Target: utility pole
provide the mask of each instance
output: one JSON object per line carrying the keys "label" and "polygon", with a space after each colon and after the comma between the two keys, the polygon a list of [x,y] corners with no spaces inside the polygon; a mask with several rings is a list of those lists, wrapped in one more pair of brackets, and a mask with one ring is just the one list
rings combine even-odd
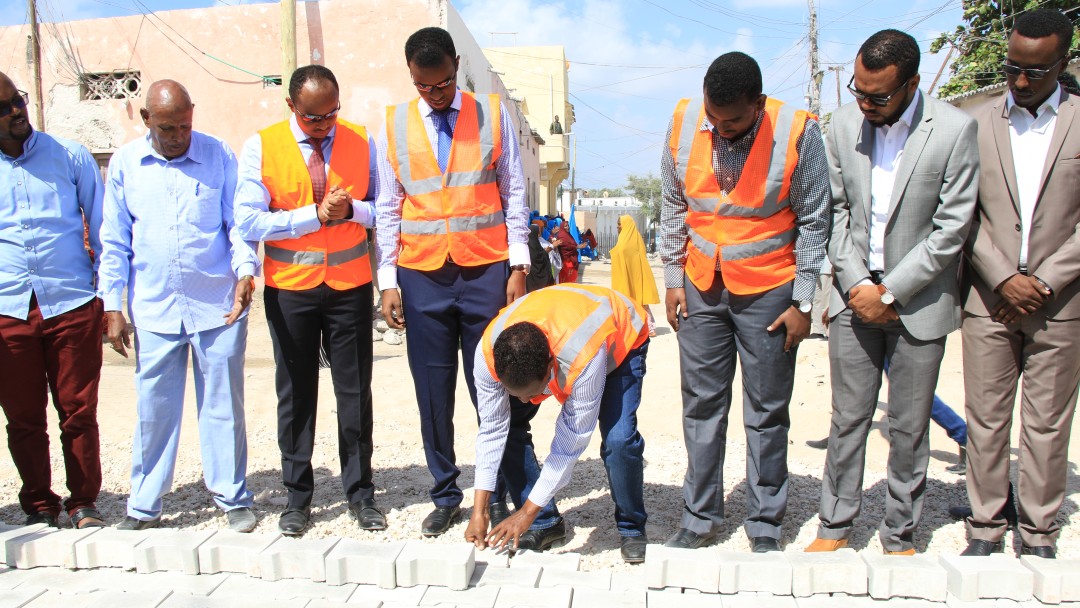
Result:
{"label": "utility pole", "polygon": [[844,70],[844,65],[837,65],[826,68],[830,71],[836,71],[836,95],[837,109],[842,105],[841,90],[841,74]]}
{"label": "utility pole", "polygon": [[927,95],[931,95],[937,83],[948,64],[955,50],[955,46],[951,45],[946,56],[928,90]]}
{"label": "utility pole", "polygon": [[[297,68],[296,33],[296,0],[281,0],[281,42],[282,64],[282,86],[287,88],[292,74]],[[285,111],[285,117],[288,118],[290,112],[286,106]]]}
{"label": "utility pole", "polygon": [[33,120],[35,128],[40,131],[44,131],[44,106],[41,76],[41,59],[39,33],[36,6],[36,0],[27,0],[28,22],[30,26],[28,57],[30,63],[32,84],[34,113]]}
{"label": "utility pole", "polygon": [[809,47],[809,67],[810,75],[808,103],[810,113],[816,115],[820,113],[820,95],[821,81],[823,74],[819,69],[818,58],[818,44],[817,15],[814,0],[808,0],[809,8],[809,30],[808,35]]}

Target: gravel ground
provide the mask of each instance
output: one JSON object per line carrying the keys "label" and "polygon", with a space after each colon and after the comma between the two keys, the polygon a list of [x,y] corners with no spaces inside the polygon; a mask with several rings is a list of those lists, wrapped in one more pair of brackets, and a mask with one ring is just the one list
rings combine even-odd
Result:
{"label": "gravel ground", "polygon": [[[387,513],[390,529],[381,533],[361,532],[349,517],[341,488],[337,460],[335,415],[329,373],[321,379],[322,398],[314,460],[317,486],[308,538],[339,536],[374,542],[419,538],[420,523],[431,508],[427,493],[430,482],[419,440],[418,421],[404,347],[375,342],[375,455],[377,500]],[[663,542],[678,527],[685,459],[681,430],[676,338],[663,322],[661,307],[654,306],[661,328],[650,349],[640,424],[646,443],[645,496],[649,516],[648,535],[653,542]],[[828,365],[825,342],[807,341],[800,349],[789,450],[790,496],[782,540],[788,551],[799,551],[815,537],[824,452],[807,448],[803,442],[826,435],[829,411]],[[249,488],[255,493],[260,533],[274,533],[286,496],[279,477],[272,353],[259,296],[252,310],[246,375]],[[634,570],[622,563],[596,437],[568,485],[556,499],[568,522],[568,539],[559,550],[583,553],[582,569]],[[100,395],[100,414],[104,482],[98,505],[111,524],[123,519],[129,485],[131,432],[134,426],[133,360],[125,360],[106,348]],[[958,553],[966,544],[963,525],[948,518],[947,507],[966,501],[963,478],[943,471],[956,460],[954,444],[937,428],[933,429],[929,487],[916,543],[918,550],[933,554]],[[190,382],[185,424],[172,492],[165,497],[164,526],[188,529],[222,528],[226,523],[203,485]],[[879,409],[868,446],[863,510],[852,537],[853,548],[880,551],[876,530],[884,512],[886,444],[884,411]],[[749,546],[740,524],[745,515],[745,446],[738,406],[732,412],[725,469],[726,520],[715,544],[725,550],[746,551]],[[1080,559],[1080,529],[1077,504],[1080,499],[1080,449],[1075,441],[1070,453],[1068,492],[1059,520],[1063,527],[1058,552],[1064,558]],[[455,423],[466,508],[471,506],[472,467],[476,425],[463,380],[458,381]],[[19,523],[25,518],[17,504],[18,477],[5,451],[0,460],[0,522]],[[962,404],[959,333],[950,339],[938,391],[954,407]],[[541,457],[550,441],[557,409],[547,402],[534,422],[534,432]],[[63,468],[54,414],[50,414],[55,492],[63,493]],[[607,266],[602,263],[585,264],[584,283],[609,284]],[[462,543],[465,522],[458,524],[432,543]],[[1008,538],[1019,548],[1019,539],[1011,533]]]}

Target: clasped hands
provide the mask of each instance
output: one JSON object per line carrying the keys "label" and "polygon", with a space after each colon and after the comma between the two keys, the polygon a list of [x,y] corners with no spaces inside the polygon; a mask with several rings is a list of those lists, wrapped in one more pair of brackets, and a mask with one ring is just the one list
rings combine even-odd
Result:
{"label": "clasped hands", "polygon": [[1034,313],[1042,307],[1052,296],[1052,292],[1036,277],[1016,273],[1000,284],[995,291],[1003,298],[990,312],[993,320],[1005,324],[1014,322],[1020,317]]}
{"label": "clasped hands", "polygon": [[897,320],[899,317],[893,304],[886,304],[881,301],[881,297],[885,290],[884,286],[871,284],[869,285],[857,285],[849,291],[848,307],[864,322],[868,323],[881,324]]}
{"label": "clasped hands", "polygon": [[346,190],[336,185],[331,185],[328,190],[322,201],[317,207],[317,215],[320,222],[324,224],[329,221],[347,219],[350,215],[352,207],[352,197]]}

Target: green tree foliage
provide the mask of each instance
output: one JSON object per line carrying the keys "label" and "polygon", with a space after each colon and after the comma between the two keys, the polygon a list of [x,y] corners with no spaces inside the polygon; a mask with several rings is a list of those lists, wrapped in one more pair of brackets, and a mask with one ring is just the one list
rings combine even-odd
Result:
{"label": "green tree foliage", "polygon": [[630,175],[626,177],[628,190],[637,200],[641,202],[643,211],[651,223],[659,223],[662,200],[661,185],[661,178],[650,173],[646,176]]}
{"label": "green tree foliage", "polygon": [[[936,53],[950,46],[954,46],[959,54],[953,61],[948,82],[938,88],[938,96],[945,97],[963,93],[1006,81],[1001,66],[1007,50],[1007,36],[1012,27],[1014,18],[1022,12],[1037,8],[1056,8],[1065,12],[1080,30],[1080,10],[1077,6],[1077,0],[962,0],[964,25],[959,25],[953,32],[941,34],[931,45],[931,52]],[[1080,45],[1080,31],[1073,39],[1074,52]]]}

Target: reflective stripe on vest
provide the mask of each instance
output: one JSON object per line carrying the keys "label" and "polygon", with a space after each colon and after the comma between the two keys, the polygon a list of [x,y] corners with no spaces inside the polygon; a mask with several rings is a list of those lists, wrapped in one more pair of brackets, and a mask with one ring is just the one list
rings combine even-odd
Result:
{"label": "reflective stripe on vest", "polygon": [[287,264],[300,265],[323,265],[338,266],[368,255],[369,251],[369,243],[365,240],[357,245],[345,250],[327,253],[320,251],[295,251],[281,248],[268,244],[264,244],[264,251],[266,257],[275,261]]}
{"label": "reflective stripe on vest", "polygon": [[401,233],[410,234],[428,235],[437,234],[447,234],[449,225],[449,232],[468,232],[505,225],[505,216],[503,210],[483,216],[463,217],[452,217],[445,220],[401,220]]}

